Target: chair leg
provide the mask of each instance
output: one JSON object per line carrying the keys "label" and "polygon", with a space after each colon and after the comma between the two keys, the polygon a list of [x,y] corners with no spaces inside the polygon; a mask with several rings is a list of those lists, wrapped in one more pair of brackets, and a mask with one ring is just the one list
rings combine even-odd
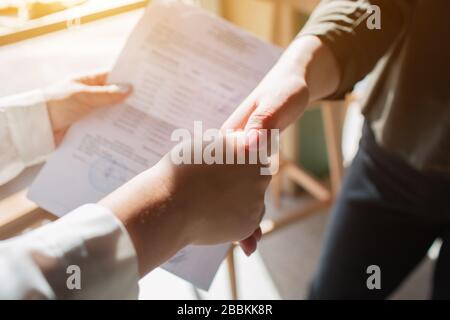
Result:
{"label": "chair leg", "polygon": [[[282,208],[281,207],[282,188],[283,178],[283,168],[280,167],[278,172],[274,175],[273,174],[271,185],[271,190],[274,202],[275,207],[278,209]],[[279,159],[277,160],[272,160],[274,161],[278,161],[278,166],[280,166],[281,165]]]}
{"label": "chair leg", "polygon": [[331,102],[324,102],[322,110],[326,140],[329,166],[331,180],[333,199],[339,191],[343,175],[343,159],[341,149],[341,141],[339,133],[340,132],[339,125],[339,108]]}
{"label": "chair leg", "polygon": [[299,166],[293,163],[288,163],[285,167],[286,174],[294,181],[301,186],[317,199],[323,201],[327,201],[330,197],[330,193],[326,186],[325,186],[320,182],[311,174]]}
{"label": "chair leg", "polygon": [[228,271],[230,287],[231,294],[232,300],[238,300],[237,282],[235,266],[234,255],[234,244],[230,249],[227,256],[226,260],[227,260]]}

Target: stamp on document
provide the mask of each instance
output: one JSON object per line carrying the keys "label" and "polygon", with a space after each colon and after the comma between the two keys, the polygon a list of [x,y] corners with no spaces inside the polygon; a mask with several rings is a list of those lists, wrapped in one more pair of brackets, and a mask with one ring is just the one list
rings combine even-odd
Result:
{"label": "stamp on document", "polygon": [[115,159],[110,156],[103,156],[93,161],[89,169],[88,178],[89,176],[89,181],[93,188],[100,192],[104,193],[108,193],[113,191],[128,181],[127,168],[121,163]]}

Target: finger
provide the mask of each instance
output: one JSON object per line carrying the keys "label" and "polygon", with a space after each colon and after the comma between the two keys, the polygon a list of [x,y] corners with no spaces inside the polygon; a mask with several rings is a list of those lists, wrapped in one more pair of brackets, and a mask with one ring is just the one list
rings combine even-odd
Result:
{"label": "finger", "polygon": [[252,129],[246,132],[246,147],[250,150],[255,151],[253,150],[258,150],[258,146],[261,139],[261,137],[262,133],[258,130],[256,129]]}
{"label": "finger", "polygon": [[[267,150],[271,150],[272,141],[273,135],[272,131],[269,129],[257,129],[251,128],[253,129],[245,129],[246,137],[246,148],[251,151],[255,152],[259,150],[264,148]],[[258,156],[262,156],[261,152]],[[268,160],[266,159],[259,159],[262,160]]]}
{"label": "finger", "polygon": [[261,240],[262,236],[262,231],[260,227],[258,227],[255,231],[253,235],[257,241],[258,243]]}
{"label": "finger", "polygon": [[78,100],[81,103],[90,107],[100,107],[112,105],[119,103],[129,96],[132,91],[132,86],[125,84],[112,84],[114,85],[98,86],[86,86],[80,91],[74,94],[74,98]]}
{"label": "finger", "polygon": [[74,80],[82,84],[90,86],[101,86],[106,84],[107,78],[109,74],[108,72],[102,72],[97,74],[82,76]]}
{"label": "finger", "polygon": [[265,129],[270,129],[277,128],[275,119],[276,119],[278,113],[277,110],[273,110],[269,106],[260,104],[253,112],[249,117],[245,125],[244,129],[245,131]]}
{"label": "finger", "polygon": [[101,85],[95,86],[89,86],[85,85],[80,91],[90,93],[130,93],[132,89],[132,85],[125,83],[118,83],[116,84]]}
{"label": "finger", "polygon": [[222,130],[233,129],[237,130],[239,129],[243,130],[249,118],[252,113],[256,108],[256,104],[254,99],[252,95],[248,96],[236,109],[231,115],[224,123],[222,126]]}
{"label": "finger", "polygon": [[278,96],[274,95],[261,100],[256,108],[249,117],[244,129],[246,131],[254,129],[278,129],[283,130],[297,119],[303,112],[309,100],[309,94],[304,87],[294,97],[285,97],[284,95]]}
{"label": "finger", "polygon": [[59,146],[68,130],[68,128],[64,128],[54,133],[54,141],[56,146]]}
{"label": "finger", "polygon": [[266,210],[266,208],[265,204],[264,204],[260,214],[259,221],[260,224],[265,214]]}
{"label": "finger", "polygon": [[245,239],[241,241],[240,240],[240,245],[243,251],[246,255],[247,256],[249,256],[255,252],[257,247],[257,242],[256,238],[252,235]]}

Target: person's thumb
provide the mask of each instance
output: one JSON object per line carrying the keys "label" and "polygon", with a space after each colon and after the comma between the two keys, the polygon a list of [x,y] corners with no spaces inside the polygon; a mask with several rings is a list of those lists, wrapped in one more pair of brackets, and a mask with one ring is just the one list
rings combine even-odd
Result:
{"label": "person's thumb", "polygon": [[125,94],[130,92],[131,90],[131,85],[129,84],[123,83],[120,83],[116,84],[111,84],[95,86],[96,85],[84,85],[84,91],[91,93],[114,94]]}
{"label": "person's thumb", "polygon": [[98,86],[84,86],[82,90],[76,94],[76,98],[81,102],[91,107],[100,107],[117,104],[127,98],[132,91],[131,85],[125,84],[108,84],[110,85]]}

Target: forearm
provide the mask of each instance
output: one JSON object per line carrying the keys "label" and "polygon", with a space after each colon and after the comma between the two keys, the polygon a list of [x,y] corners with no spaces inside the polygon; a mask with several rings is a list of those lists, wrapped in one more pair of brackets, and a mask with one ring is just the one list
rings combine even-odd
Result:
{"label": "forearm", "polygon": [[[268,78],[273,77],[277,81],[282,81],[286,78],[288,84],[293,77],[297,78],[296,82],[304,82],[308,91],[308,104],[330,95],[334,93],[339,84],[340,74],[339,68],[331,50],[316,36],[300,36],[291,43],[277,63],[267,76]],[[294,99],[298,92],[298,86],[291,86],[289,94],[293,95],[290,99]]]}
{"label": "forearm", "polygon": [[[347,93],[352,91],[354,85],[370,73],[378,62],[389,50],[405,31],[414,11],[416,1],[408,0],[322,0],[311,15],[306,24],[300,32],[300,37],[315,36],[321,39],[331,50],[340,70],[339,84],[330,98],[337,99],[344,98]],[[375,21],[378,26],[373,26]]]}
{"label": "forearm", "polygon": [[111,210],[122,222],[126,228],[134,244],[138,258],[139,272],[143,276],[164,262],[189,243],[186,226],[182,213],[171,205],[171,192],[170,181],[163,174],[159,164],[152,168],[142,173],[123,186],[118,189],[99,202],[99,204]]}
{"label": "forearm", "polygon": [[340,77],[340,71],[337,62],[330,49],[316,36],[300,36],[292,42],[279,62],[281,64],[294,65],[293,69],[303,77],[308,89],[309,95],[309,103],[319,100],[333,94],[339,85]]}

